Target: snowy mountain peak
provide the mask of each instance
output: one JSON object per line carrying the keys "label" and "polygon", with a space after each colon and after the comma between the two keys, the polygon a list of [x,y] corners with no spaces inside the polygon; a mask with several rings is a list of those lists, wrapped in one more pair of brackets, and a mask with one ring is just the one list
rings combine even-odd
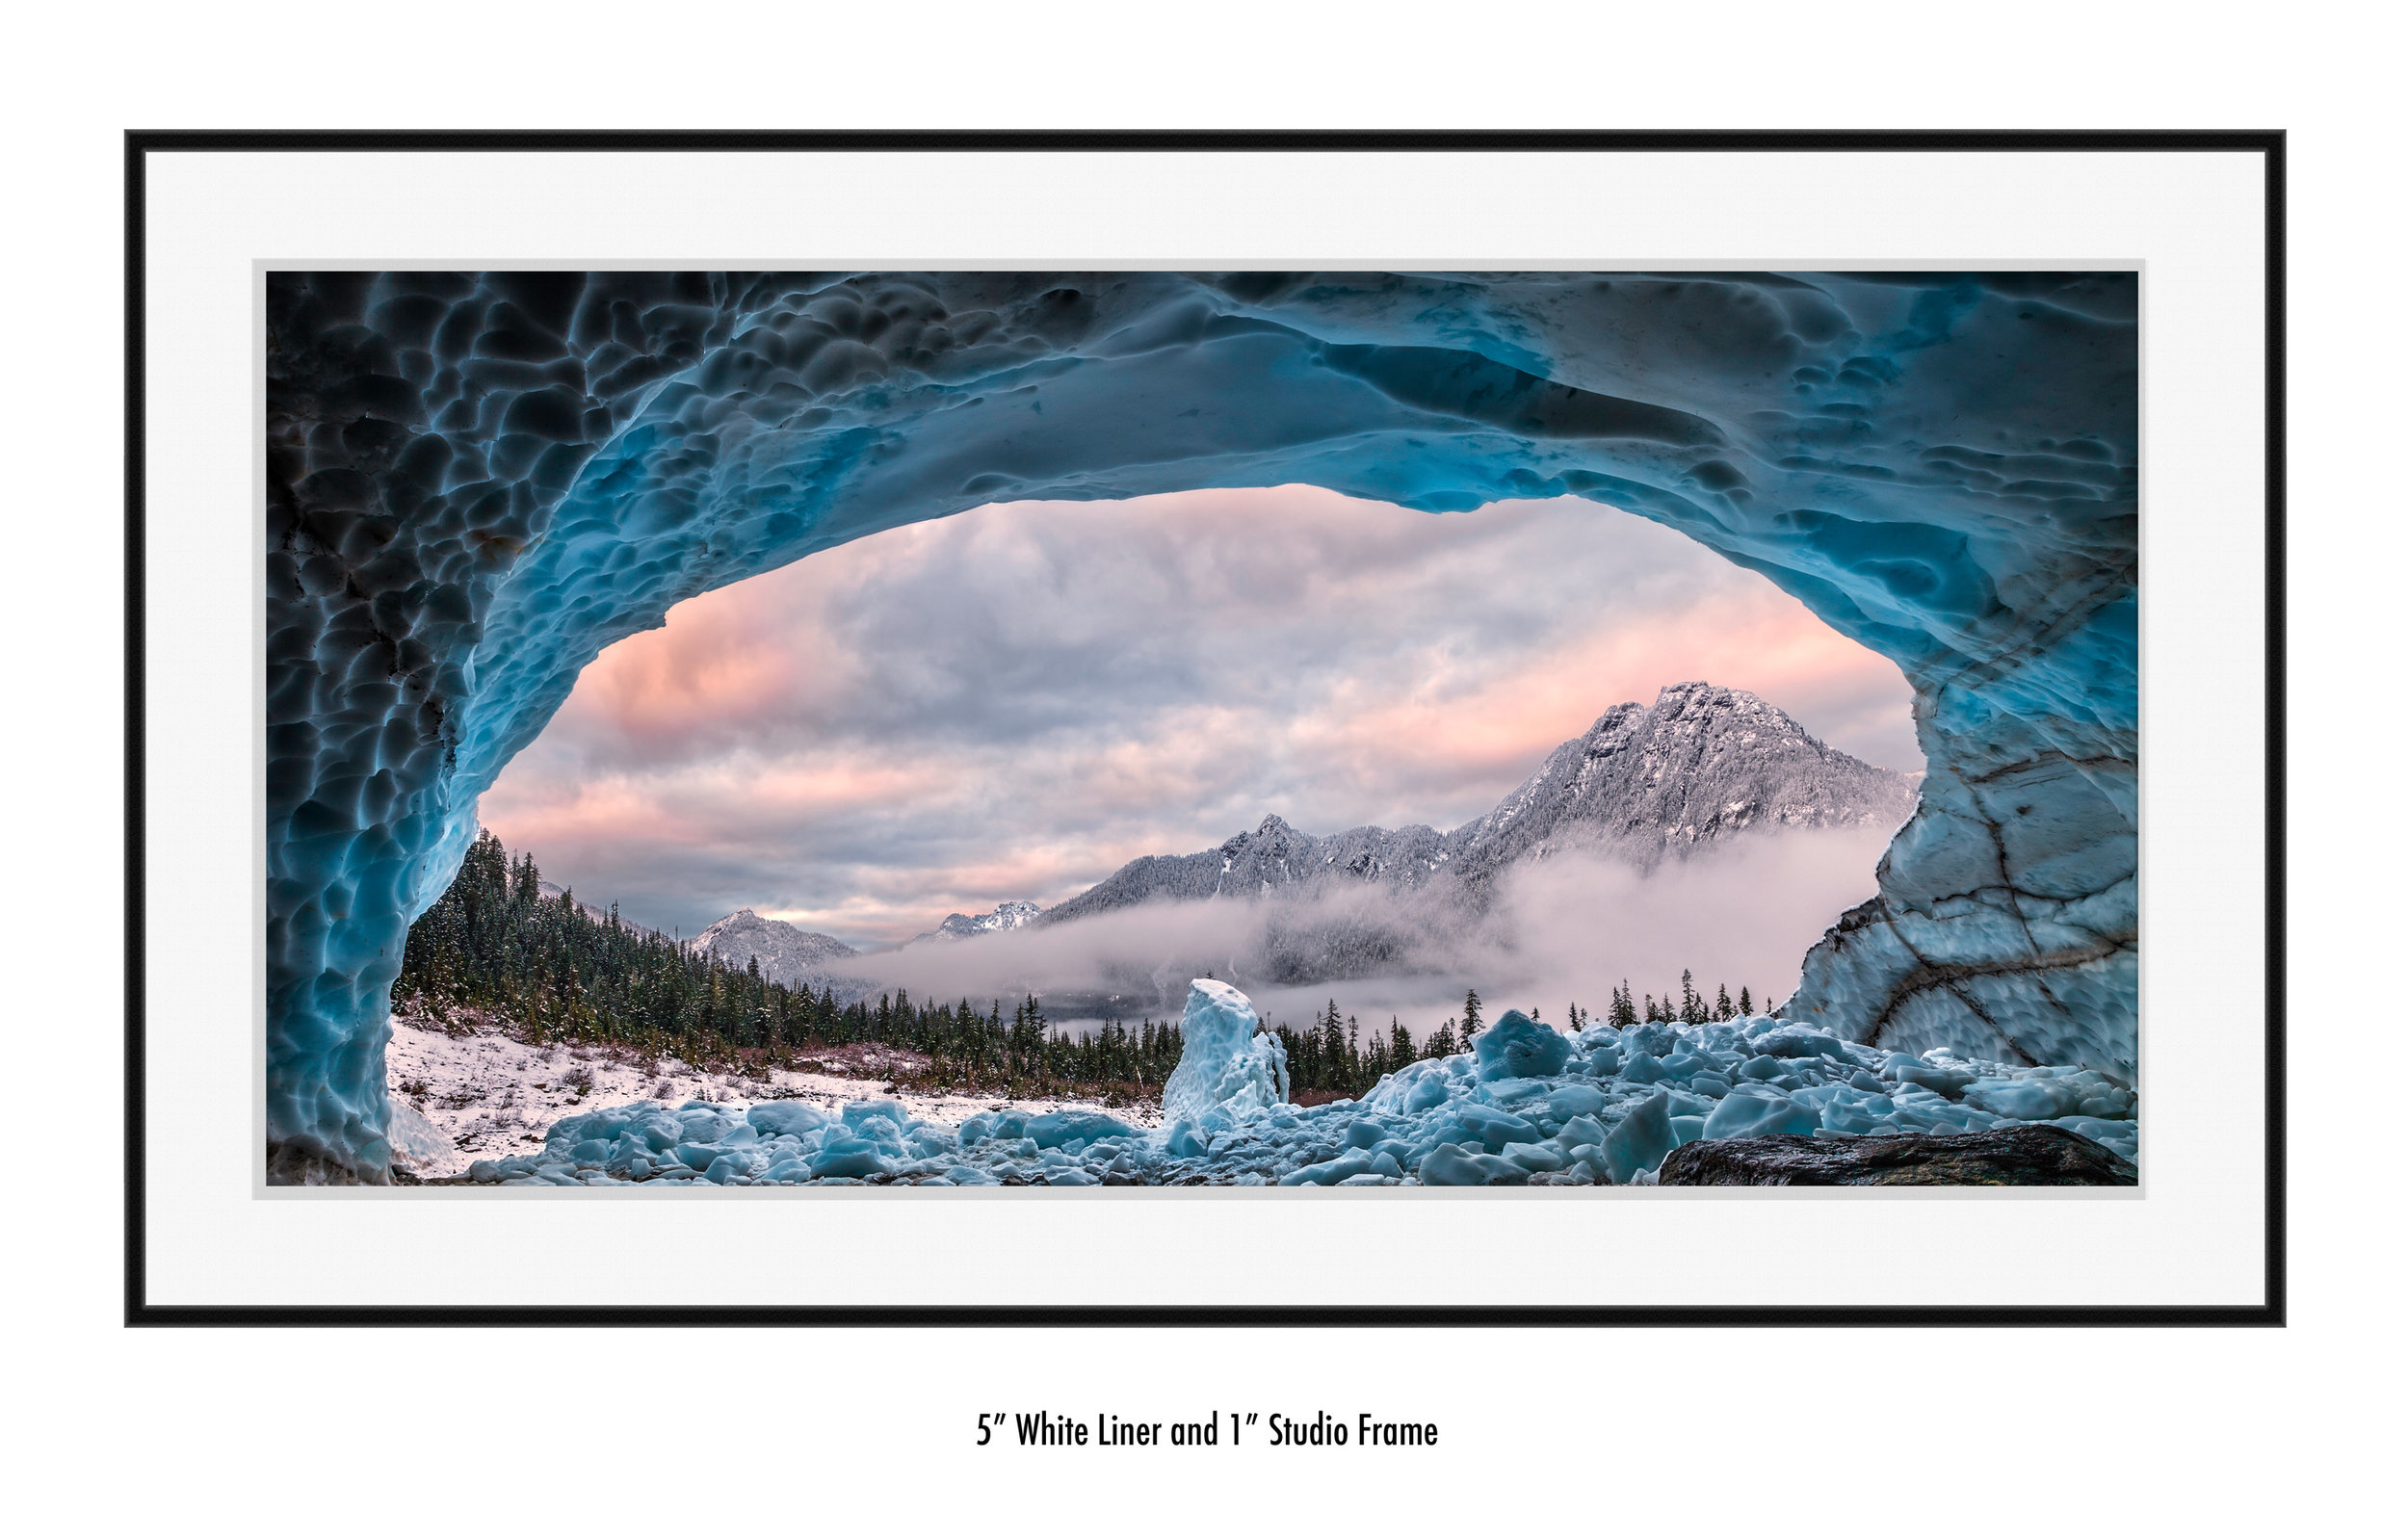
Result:
{"label": "snowy mountain peak", "polygon": [[689,943],[697,951],[720,956],[740,967],[757,959],[765,978],[797,986],[821,986],[825,980],[821,969],[828,961],[858,954],[855,949],[828,935],[801,929],[782,921],[764,919],[747,907],[738,909],[705,928]]}
{"label": "snowy mountain peak", "polygon": [[1034,901],[1014,899],[1005,901],[989,912],[978,915],[951,914],[933,930],[915,937],[913,944],[933,939],[960,939],[1023,927],[1044,911]]}
{"label": "snowy mountain peak", "polygon": [[1354,879],[1403,890],[1445,880],[1475,894],[1514,862],[1583,848],[1651,870],[1662,860],[1741,834],[1796,828],[1898,825],[1914,810],[1917,781],[1828,748],[1777,707],[1746,691],[1692,680],[1664,686],[1652,705],[1624,701],[1602,714],[1586,733],[1555,748],[1532,775],[1483,817],[1443,835],[1426,826],[1355,828],[1322,838],[1301,833],[1274,814],[1214,849],[1188,856],[1145,856],[1043,916],[1048,925],[1157,899],[1258,898],[1315,882]]}

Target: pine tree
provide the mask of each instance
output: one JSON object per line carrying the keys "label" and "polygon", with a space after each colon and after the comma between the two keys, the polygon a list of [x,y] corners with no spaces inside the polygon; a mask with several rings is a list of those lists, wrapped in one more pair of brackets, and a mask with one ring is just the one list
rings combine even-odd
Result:
{"label": "pine tree", "polygon": [[1738,1010],[1741,1015],[1751,1016],[1755,1013],[1748,987],[1743,986],[1738,1002]]}
{"label": "pine tree", "polygon": [[1733,1018],[1736,1011],[1725,985],[1717,984],[1717,995],[1713,1017],[1716,1021],[1727,1021]]}
{"label": "pine tree", "polygon": [[1639,1023],[1640,1019],[1628,979],[1626,978],[1613,992],[1610,1011],[1609,1024],[1617,1029],[1627,1029]]}
{"label": "pine tree", "polygon": [[1470,1051],[1483,1024],[1481,1014],[1482,1003],[1476,989],[1467,990],[1461,1031],[1463,1050]]}
{"label": "pine tree", "polygon": [[1692,1026],[1707,1023],[1709,1010],[1702,998],[1695,990],[1691,972],[1685,968],[1681,979],[1682,991],[1679,1017],[1680,1023]]}

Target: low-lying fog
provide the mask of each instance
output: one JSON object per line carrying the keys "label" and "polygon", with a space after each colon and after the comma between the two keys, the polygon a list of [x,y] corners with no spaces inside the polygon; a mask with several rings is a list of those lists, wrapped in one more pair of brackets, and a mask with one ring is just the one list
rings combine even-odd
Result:
{"label": "low-lying fog", "polygon": [[1460,1008],[1466,987],[1477,987],[1492,1013],[1515,1006],[1561,1023],[1568,1002],[1603,1013],[1613,986],[1627,978],[1636,993],[1676,994],[1684,966],[1711,1001],[1717,986],[1750,989],[1760,1008],[1793,992],[1804,953],[1844,910],[1874,895],[1874,868],[1891,836],[1887,829],[1792,832],[1740,841],[1643,875],[1620,861],[1571,853],[1514,868],[1500,880],[1484,912],[1472,912],[1447,888],[1399,895],[1375,887],[1348,887],[1302,898],[1150,904],[1084,920],[953,941],[928,941],[846,961],[831,969],[883,988],[900,985],[921,1000],[1009,1000],[1034,991],[1056,1022],[1177,1017],[1191,978],[1210,973],[1248,992],[1267,1020],[1299,1026],[1332,999],[1368,1028],[1394,1013],[1420,1038]]}

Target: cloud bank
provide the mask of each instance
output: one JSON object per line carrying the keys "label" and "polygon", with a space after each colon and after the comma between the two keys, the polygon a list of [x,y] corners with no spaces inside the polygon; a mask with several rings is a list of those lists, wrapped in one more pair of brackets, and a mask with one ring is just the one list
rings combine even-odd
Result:
{"label": "cloud bank", "polygon": [[[1210,973],[1247,991],[1268,1020],[1299,1024],[1334,998],[1342,1010],[1384,1026],[1392,1013],[1423,1037],[1476,986],[1495,1008],[1521,1007],[1560,1022],[1570,1002],[1601,1012],[1623,978],[1638,993],[1677,994],[1681,969],[1693,969],[1702,991],[1749,989],[1764,1005],[1794,990],[1801,955],[1842,910],[1871,896],[1887,831],[1863,828],[1754,836],[1667,863],[1650,877],[1610,859],[1567,854],[1508,872],[1486,913],[1469,914],[1441,887],[1399,896],[1356,886],[1299,899],[1153,904],[1059,925],[913,946],[839,964],[834,970],[884,988],[901,985],[922,999],[1009,1000],[1026,990],[1044,997],[1057,1019],[1175,1017],[1191,978]],[[1322,976],[1332,954],[1368,959],[1356,976]]]}

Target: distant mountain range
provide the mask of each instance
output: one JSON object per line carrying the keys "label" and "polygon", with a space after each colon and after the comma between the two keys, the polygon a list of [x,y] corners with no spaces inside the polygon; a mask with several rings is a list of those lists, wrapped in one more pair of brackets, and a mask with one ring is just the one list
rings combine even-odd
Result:
{"label": "distant mountain range", "polygon": [[906,945],[937,940],[968,939],[981,935],[1022,927],[1037,919],[1043,911],[1034,901],[1008,900],[986,913],[973,916],[956,913],[950,915],[933,930],[921,934]]}
{"label": "distant mountain range", "polygon": [[1210,850],[1138,858],[1099,884],[1043,913],[1039,922],[1052,925],[1153,900],[1268,896],[1355,881],[1407,891],[1435,883],[1455,883],[1477,901],[1500,873],[1515,863],[1574,849],[1605,854],[1651,871],[1662,861],[1745,834],[1779,830],[1900,824],[1916,805],[1917,778],[1865,764],[1818,741],[1776,707],[1750,693],[1697,682],[1665,687],[1650,708],[1628,702],[1609,710],[1586,733],[1553,749],[1537,772],[1486,815],[1445,834],[1421,824],[1394,830],[1369,825],[1323,837],[1300,833],[1276,815]]}
{"label": "distant mountain range", "polygon": [[[900,949],[1085,919],[1154,902],[1319,897],[1351,891],[1418,896],[1389,923],[1353,906],[1347,919],[1267,925],[1257,962],[1273,980],[1301,982],[1374,972],[1411,952],[1416,933],[1482,909],[1497,878],[1515,866],[1575,851],[1610,857],[1646,871],[1733,839],[1795,830],[1898,826],[1915,809],[1920,777],[1868,765],[1815,739],[1781,710],[1752,693],[1699,682],[1667,686],[1650,707],[1629,702],[1609,709],[1585,734],[1555,748],[1532,776],[1485,815],[1444,834],[1420,823],[1393,830],[1370,825],[1322,837],[1300,832],[1275,814],[1210,850],[1139,858],[1086,891],[1046,910],[1030,901],[1008,901],[982,915],[955,914]],[[814,989],[834,983],[841,998],[877,990],[859,976],[834,977],[825,963],[863,954],[840,941],[742,909],[707,928],[691,944],[738,963],[757,957],[768,978]]]}

